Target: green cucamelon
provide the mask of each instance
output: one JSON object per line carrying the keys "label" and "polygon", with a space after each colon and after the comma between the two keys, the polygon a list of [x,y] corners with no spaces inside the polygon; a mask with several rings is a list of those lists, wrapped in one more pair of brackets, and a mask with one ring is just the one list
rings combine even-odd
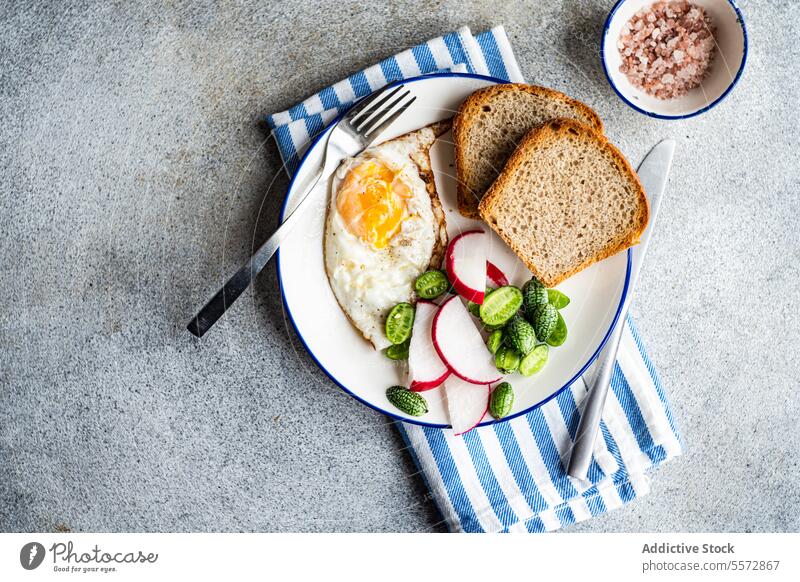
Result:
{"label": "green cucamelon", "polygon": [[534,276],[524,285],[522,290],[524,299],[523,304],[524,313],[529,320],[532,316],[534,311],[538,305],[544,304],[548,303],[548,291]]}
{"label": "green cucamelon", "polygon": [[523,357],[529,353],[533,349],[536,344],[537,340],[535,329],[523,317],[515,317],[506,325],[504,333],[508,338],[508,343]]}
{"label": "green cucamelon", "polygon": [[402,386],[393,386],[386,390],[386,394],[388,401],[401,411],[411,416],[421,416],[428,412],[428,404],[424,397],[417,392],[413,392]]}
{"label": "green cucamelon", "polygon": [[491,325],[501,325],[505,323],[518,312],[523,302],[523,297],[522,293],[518,288],[511,286],[505,286],[497,289],[488,294],[479,308],[479,315],[484,324]]}
{"label": "green cucamelon", "polygon": [[545,303],[537,306],[530,321],[533,326],[538,340],[542,342],[546,341],[554,330],[558,321],[559,313],[555,306],[549,303]]}
{"label": "green cucamelon", "polygon": [[492,354],[496,354],[496,353],[501,346],[503,341],[503,332],[501,328],[496,330],[492,331],[487,340],[487,347]]}
{"label": "green cucamelon", "polygon": [[503,382],[493,389],[490,401],[490,412],[496,419],[500,419],[506,416],[510,413],[513,406],[514,398],[514,393],[511,384],[507,382]]}
{"label": "green cucamelon", "polygon": [[410,338],[413,326],[415,315],[415,310],[413,306],[408,303],[400,303],[394,306],[387,317],[385,327],[386,336],[392,344],[401,344]]}
{"label": "green cucamelon", "polygon": [[394,344],[385,349],[385,353],[388,358],[394,360],[407,360],[409,355],[410,339],[407,339],[406,341],[400,344]]}
{"label": "green cucamelon", "polygon": [[444,293],[449,289],[450,285],[449,281],[445,273],[439,270],[431,270],[420,275],[415,282],[415,290],[418,296],[424,299],[430,300],[438,297]]}
{"label": "green cucamelon", "polygon": [[495,355],[495,365],[500,372],[504,374],[511,374],[517,370],[520,362],[520,356],[514,349],[507,346],[501,346],[497,351]]}
{"label": "green cucamelon", "polygon": [[547,361],[549,353],[549,349],[547,344],[539,344],[527,355],[521,360],[519,367],[519,373],[527,377],[538,372],[543,368]]}

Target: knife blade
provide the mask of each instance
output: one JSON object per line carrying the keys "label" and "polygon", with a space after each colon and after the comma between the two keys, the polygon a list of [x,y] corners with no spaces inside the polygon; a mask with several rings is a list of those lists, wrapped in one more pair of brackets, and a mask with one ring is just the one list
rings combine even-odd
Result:
{"label": "knife blade", "polygon": [[676,144],[674,140],[666,139],[654,146],[641,163],[637,171],[650,206],[650,220],[638,244],[631,249],[631,270],[628,290],[614,328],[598,359],[596,377],[585,400],[567,470],[569,476],[585,481],[591,461],[598,430],[620,342],[625,325],[625,320],[634,292],[649,244],[669,174]]}

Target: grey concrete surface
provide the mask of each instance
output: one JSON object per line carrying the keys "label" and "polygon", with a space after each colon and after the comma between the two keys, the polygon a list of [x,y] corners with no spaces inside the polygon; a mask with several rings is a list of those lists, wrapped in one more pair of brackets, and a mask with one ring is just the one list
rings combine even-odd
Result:
{"label": "grey concrete surface", "polygon": [[396,2],[249,2],[3,3],[0,7],[0,246],[0,531],[439,531],[443,529],[396,431],[385,418],[352,401],[319,372],[284,319],[274,269],[268,270],[212,333],[199,342],[184,331],[185,322],[271,229],[287,182],[261,120],[346,75],[410,45],[468,24],[475,31],[504,23],[527,79],[568,92],[597,108],[611,137],[635,164],[656,140],[670,136],[679,141],[675,168],[633,312],[669,394],[687,446],[686,455],[654,473],[652,494],[615,513],[584,523],[570,531],[797,531],[800,527],[798,396],[800,209],[798,170],[799,15],[794,1],[741,2],[750,32],[751,50],[745,78],[725,103],[699,118],[680,122],[653,121],[625,107],[608,88],[599,65],[596,42],[611,1],[481,2],[403,0]]}

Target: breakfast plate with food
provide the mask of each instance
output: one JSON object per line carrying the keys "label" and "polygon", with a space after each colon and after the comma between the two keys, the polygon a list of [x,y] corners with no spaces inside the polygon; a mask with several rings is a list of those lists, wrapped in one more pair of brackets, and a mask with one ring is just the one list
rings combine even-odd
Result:
{"label": "breakfast plate with food", "polygon": [[[597,357],[620,316],[630,277],[630,251],[648,224],[649,208],[641,183],[623,156],[605,137],[601,120],[589,107],[557,91],[470,74],[442,73],[402,81],[418,99],[372,146],[354,157],[342,159],[330,180],[317,185],[316,209],[303,213],[295,231],[280,247],[277,268],[287,315],[312,358],[331,379],[359,401],[391,417],[424,425],[453,428],[457,433],[530,411],[576,381]],[[298,203],[304,188],[323,161],[327,128],[310,145],[292,181],[282,212],[284,219]]]}

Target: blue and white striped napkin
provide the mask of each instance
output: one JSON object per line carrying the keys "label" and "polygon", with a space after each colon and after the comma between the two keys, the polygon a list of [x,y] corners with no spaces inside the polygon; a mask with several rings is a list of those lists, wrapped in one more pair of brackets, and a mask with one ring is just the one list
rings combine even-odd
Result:
{"label": "blue and white striped napkin", "polygon": [[[579,409],[587,389],[583,378],[552,400],[524,416],[455,436],[453,431],[397,423],[451,531],[480,532],[548,532],[618,508],[649,492],[648,470],[680,454],[681,443],[665,393],[629,317],[624,332],[601,427],[587,484],[566,476],[566,465],[579,418]],[[443,70],[484,74],[520,83],[524,81],[502,26],[474,36],[467,27],[406,50],[317,93],[289,110],[267,118],[288,171],[291,175],[311,139],[355,100],[395,80]]]}
{"label": "blue and white striped napkin", "polygon": [[390,57],[323,90],[286,111],[268,116],[267,121],[276,140],[287,171],[292,174],[312,138],[337,116],[356,100],[394,81],[440,71],[465,72],[487,75],[518,82],[524,81],[502,26],[475,36],[465,27],[458,31],[439,37]]}

